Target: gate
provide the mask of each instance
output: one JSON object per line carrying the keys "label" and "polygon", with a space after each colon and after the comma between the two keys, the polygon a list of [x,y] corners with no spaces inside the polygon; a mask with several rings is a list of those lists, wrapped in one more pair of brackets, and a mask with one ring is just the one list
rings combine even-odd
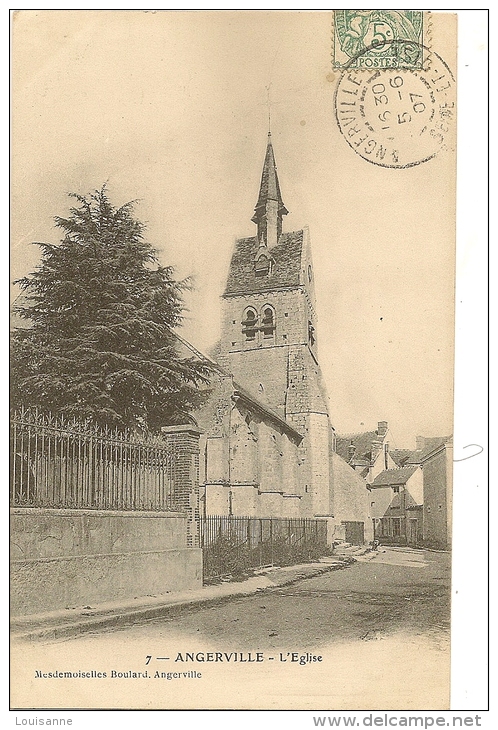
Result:
{"label": "gate", "polygon": [[327,553],[327,525],[325,520],[298,518],[258,518],[227,516],[208,516],[200,520],[201,544],[203,551],[204,581],[229,575],[241,575],[254,569],[263,567],[291,565],[314,560]]}
{"label": "gate", "polygon": [[347,521],[342,523],[345,525],[345,541],[354,545],[364,545],[364,522]]}

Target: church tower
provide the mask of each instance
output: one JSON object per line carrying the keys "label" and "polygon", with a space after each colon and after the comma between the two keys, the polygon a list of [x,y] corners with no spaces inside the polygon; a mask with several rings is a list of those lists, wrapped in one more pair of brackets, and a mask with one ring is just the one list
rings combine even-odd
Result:
{"label": "church tower", "polygon": [[223,312],[220,361],[233,375],[235,380],[302,434],[300,479],[307,515],[329,516],[331,511],[330,454],[333,449],[334,434],[329,420],[327,398],[318,362],[314,276],[309,233],[307,228],[291,232],[283,232],[283,218],[288,212],[282,200],[271,136],[269,132],[258,198],[252,220],[257,226],[256,235],[236,240],[223,299]]}

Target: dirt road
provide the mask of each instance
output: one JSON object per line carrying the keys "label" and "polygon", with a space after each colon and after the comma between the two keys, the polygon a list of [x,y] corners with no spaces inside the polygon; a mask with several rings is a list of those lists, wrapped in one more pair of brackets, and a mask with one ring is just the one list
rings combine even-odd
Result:
{"label": "dirt road", "polygon": [[[174,618],[157,620],[125,629],[49,643],[20,643],[13,646],[13,702],[19,707],[58,707],[65,706],[163,708],[362,709],[447,709],[449,702],[449,648],[450,560],[447,554],[389,548],[372,559],[368,555],[351,567],[216,606],[199,609]],[[93,672],[107,676],[75,677],[68,678],[36,676],[53,672]]]}

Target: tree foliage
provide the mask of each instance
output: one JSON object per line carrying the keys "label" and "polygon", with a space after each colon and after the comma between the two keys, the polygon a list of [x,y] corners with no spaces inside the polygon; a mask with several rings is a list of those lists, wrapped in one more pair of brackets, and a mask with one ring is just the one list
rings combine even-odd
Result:
{"label": "tree foliage", "polygon": [[189,287],[189,280],[176,281],[172,266],[160,266],[155,249],[144,239],[144,225],[133,218],[133,202],[116,209],[112,206],[105,187],[87,196],[70,194],[77,202],[67,218],[55,217],[55,224],[65,233],[59,245],[40,244],[42,251],[41,263],[33,273],[19,280],[23,294],[15,310],[28,326],[16,328],[13,333],[11,366],[12,402],[13,407],[27,406],[92,420],[100,425],[155,431],[163,425],[185,421],[187,413],[199,405],[205,393],[210,371],[209,364],[193,357],[181,358],[174,330],[181,324],[184,310],[184,293]]}

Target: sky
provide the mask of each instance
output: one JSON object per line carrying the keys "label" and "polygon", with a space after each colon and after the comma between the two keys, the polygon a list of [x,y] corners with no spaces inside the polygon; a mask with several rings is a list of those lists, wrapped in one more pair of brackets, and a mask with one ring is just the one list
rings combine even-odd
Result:
{"label": "sky", "polygon": [[[331,17],[329,12],[19,11],[13,21],[12,212],[11,279],[30,273],[40,260],[34,241],[58,242],[53,216],[68,214],[70,192],[85,194],[106,184],[114,205],[137,199],[136,216],[147,224],[147,238],[158,250],[161,263],[174,265],[179,277],[193,275],[195,283],[182,335],[205,352],[219,339],[222,294],[235,238],[256,233],[251,218],[257,198],[268,127],[267,89],[270,85],[272,136],[283,200],[290,213],[284,220],[284,231],[310,227],[317,299],[319,357],[330,400],[331,421],[339,434],[374,429],[380,420],[388,420],[396,448],[414,448],[416,435],[449,435],[452,431],[455,235],[454,155],[450,151],[409,169],[391,169],[372,165],[354,153],[342,136],[335,119],[333,98],[338,76],[331,68]],[[450,43],[444,60],[453,63]]]}

